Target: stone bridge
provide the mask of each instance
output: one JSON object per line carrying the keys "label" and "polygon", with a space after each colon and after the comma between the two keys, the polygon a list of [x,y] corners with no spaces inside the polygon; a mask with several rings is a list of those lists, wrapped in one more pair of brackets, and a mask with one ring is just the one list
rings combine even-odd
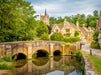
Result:
{"label": "stone bridge", "polygon": [[72,51],[76,50],[76,46],[74,46],[68,47],[64,45],[64,42],[50,41],[24,41],[20,42],[8,42],[0,43],[0,58],[4,57],[5,55],[9,55],[8,54],[13,56],[20,53],[24,54],[27,58],[32,58],[32,56],[33,54],[38,52],[39,50],[47,53],[51,56],[55,55],[54,54],[54,52],[58,51],[64,55],[71,55],[72,53]]}

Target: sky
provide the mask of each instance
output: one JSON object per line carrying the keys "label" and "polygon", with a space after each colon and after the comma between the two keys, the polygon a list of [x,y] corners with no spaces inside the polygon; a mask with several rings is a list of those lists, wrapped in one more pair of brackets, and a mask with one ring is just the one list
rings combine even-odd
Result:
{"label": "sky", "polygon": [[[89,14],[93,14],[94,9],[95,10],[98,10],[100,13],[101,9],[101,0],[25,0],[31,2],[31,4],[36,12],[37,16],[38,15],[42,14],[43,15],[45,11],[45,8],[47,10],[47,14],[51,17],[57,17],[62,16],[60,17],[69,16],[75,15],[79,13],[80,14],[85,14],[87,16]],[[39,17],[38,18],[39,20]]]}

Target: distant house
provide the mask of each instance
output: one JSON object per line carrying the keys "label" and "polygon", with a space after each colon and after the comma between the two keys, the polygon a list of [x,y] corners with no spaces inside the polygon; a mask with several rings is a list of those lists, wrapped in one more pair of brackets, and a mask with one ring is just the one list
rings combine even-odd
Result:
{"label": "distant house", "polygon": [[[93,30],[90,28],[92,27],[86,28],[84,24],[82,28],[81,26],[80,28],[79,23],[77,20],[76,25],[72,23],[69,23],[65,18],[64,23],[65,24],[54,24],[53,28],[52,26],[51,34],[49,35],[51,35],[55,32],[62,33],[64,35],[70,33],[70,36],[74,36],[74,34],[76,30],[79,31],[80,35],[79,36],[82,40],[82,42],[88,42],[92,41],[92,36]],[[49,17],[46,12],[46,9],[45,12],[45,16],[40,16],[40,20],[44,21],[46,24],[47,25],[49,26]]]}

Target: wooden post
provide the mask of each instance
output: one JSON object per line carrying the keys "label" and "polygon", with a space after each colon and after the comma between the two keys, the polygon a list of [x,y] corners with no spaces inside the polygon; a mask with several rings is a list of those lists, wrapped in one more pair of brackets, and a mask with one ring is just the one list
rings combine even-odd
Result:
{"label": "wooden post", "polygon": [[90,49],[90,55],[92,55],[92,49]]}

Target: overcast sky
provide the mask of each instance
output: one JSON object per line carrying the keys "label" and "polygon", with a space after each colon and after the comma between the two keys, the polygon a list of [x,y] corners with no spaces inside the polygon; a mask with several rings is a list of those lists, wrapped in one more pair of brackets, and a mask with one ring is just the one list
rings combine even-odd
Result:
{"label": "overcast sky", "polygon": [[84,15],[92,14],[93,11],[96,10],[100,11],[101,9],[101,0],[25,0],[31,2],[31,4],[34,8],[37,13],[35,14],[41,15],[39,14],[44,14],[45,9],[46,9],[49,16],[57,17],[62,16],[60,17],[75,15],[79,13],[80,14],[86,14]]}

